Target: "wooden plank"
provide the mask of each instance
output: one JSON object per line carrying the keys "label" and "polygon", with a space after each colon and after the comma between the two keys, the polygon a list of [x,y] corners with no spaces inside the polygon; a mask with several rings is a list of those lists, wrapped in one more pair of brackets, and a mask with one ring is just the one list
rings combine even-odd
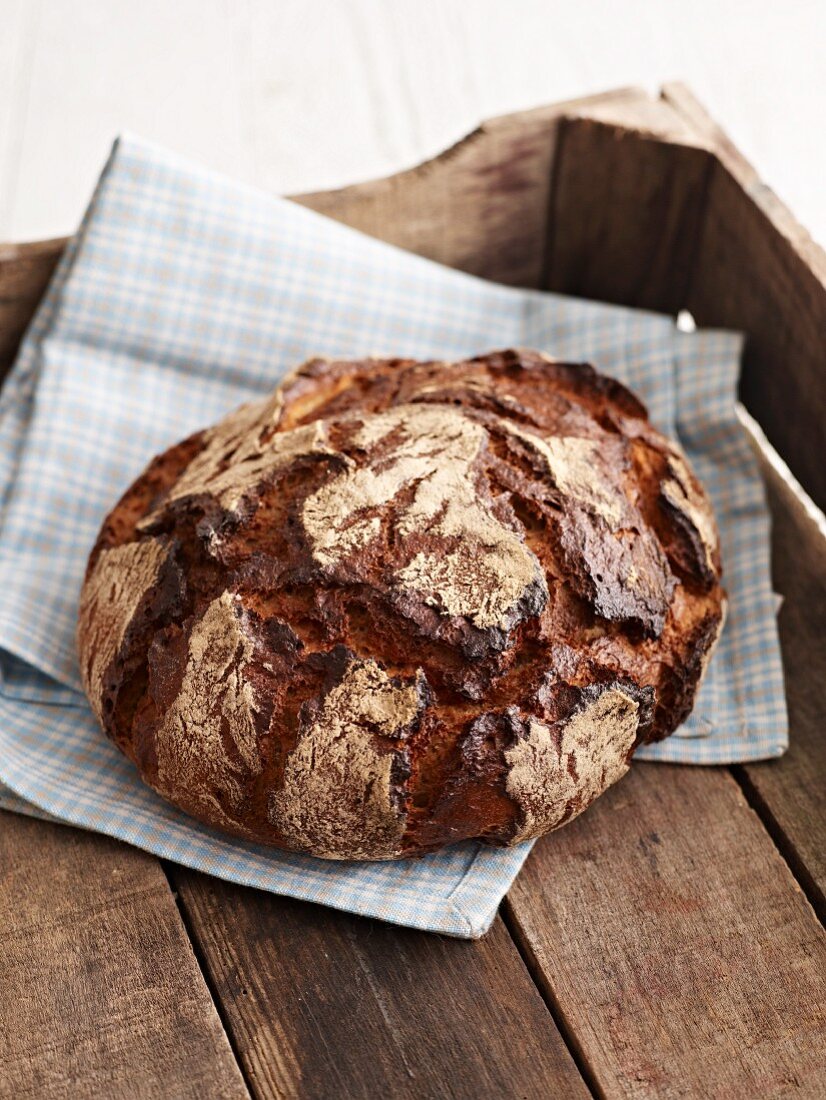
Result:
{"label": "wooden plank", "polygon": [[492,1097],[586,1097],[590,1095],[500,919],[479,943],[463,942],[404,929],[227,884],[181,868],[171,870],[186,917],[252,1088],[258,1097],[443,1097],[476,1099]]}
{"label": "wooden plank", "polygon": [[670,84],[664,92],[671,107],[680,111],[698,135],[713,143],[716,157],[709,181],[705,215],[686,305],[700,325],[736,327],[747,333],[740,397],[815,503],[826,509],[826,465],[816,441],[822,441],[826,409],[826,255],[778,198],[759,180],[755,172],[684,87]]}
{"label": "wooden plank", "polygon": [[790,749],[781,759],[736,769],[750,800],[779,845],[822,920],[826,921],[826,814],[823,807],[826,788],[826,701],[823,688],[826,674],[826,540],[806,509],[777,471],[765,460],[763,466],[773,518],[772,540],[773,586],[784,598],[779,617],[790,725]]}
{"label": "wooden plank", "polygon": [[591,118],[573,117],[560,124],[544,287],[564,293],[672,313],[684,306],[702,215],[710,158],[706,149],[626,126],[618,126]]}
{"label": "wooden plank", "polygon": [[120,1097],[246,1097],[248,1093],[187,938],[158,860],[101,836],[2,812],[0,823],[0,1095],[17,1099]]}
{"label": "wooden plank", "polygon": [[63,239],[22,245],[0,245],[0,384],[14,360],[21,338],[44,292],[66,243]]}
{"label": "wooden plank", "polygon": [[639,764],[580,819],[538,843],[508,898],[510,924],[531,962],[535,977],[576,1039],[601,1096],[698,1096],[731,1099],[788,1095],[822,1097],[826,1088],[826,935],[774,845],[726,770]]}
{"label": "wooden plank", "polygon": [[552,166],[558,120],[567,113],[595,109],[613,117],[630,105],[654,102],[644,91],[630,88],[490,120],[446,152],[412,170],[384,179],[333,191],[297,196],[299,202],[382,240],[472,274],[511,285],[538,287],[543,269]]}

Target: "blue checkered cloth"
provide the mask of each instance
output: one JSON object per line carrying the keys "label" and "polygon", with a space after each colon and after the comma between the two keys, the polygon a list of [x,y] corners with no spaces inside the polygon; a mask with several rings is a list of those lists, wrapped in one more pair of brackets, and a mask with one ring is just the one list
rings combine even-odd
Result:
{"label": "blue checkered cloth", "polygon": [[787,723],[769,563],[769,520],[761,479],[733,408],[741,338],[726,332],[680,333],[670,317],[489,284],[387,246],[283,200],[274,200],[129,137],[117,142],[82,225],[59,266],[0,399],[0,805],[109,834],[160,856],[230,880],[415,927],[473,939],[485,932],[531,845],[499,851],[469,842],[419,860],[379,864],[330,862],[288,854],[224,837],[168,806],[139,781],[133,768],[98,730],[81,690],[73,638],[79,589],[87,555],[106,511],[154,453],[273,387],[287,369],[311,355],[457,357],[508,345],[531,345],[558,357],[589,361],[627,383],[647,402],[655,424],[680,440],[712,496],[721,532],[730,608],[728,623],[691,718],[672,738],[637,755],[650,760],[716,764],[778,756],[787,746]]}

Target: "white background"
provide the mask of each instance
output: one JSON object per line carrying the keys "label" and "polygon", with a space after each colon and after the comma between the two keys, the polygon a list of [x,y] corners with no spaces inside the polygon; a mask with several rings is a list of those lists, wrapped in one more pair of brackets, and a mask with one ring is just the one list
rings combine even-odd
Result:
{"label": "white background", "polygon": [[685,79],[817,239],[826,239],[826,0],[302,0],[0,0],[0,240],[22,240],[66,234],[76,226],[113,137],[126,128],[274,192],[319,189],[393,172],[434,154],[492,115],[634,82],[653,90],[666,79]]}

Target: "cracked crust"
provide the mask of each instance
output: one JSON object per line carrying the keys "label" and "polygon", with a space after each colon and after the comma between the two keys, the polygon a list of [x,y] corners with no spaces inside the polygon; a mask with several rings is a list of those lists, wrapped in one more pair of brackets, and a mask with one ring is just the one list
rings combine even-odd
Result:
{"label": "cracked crust", "polygon": [[719,547],[709,503],[680,450],[653,429],[635,396],[586,365],[561,363],[523,349],[457,362],[311,360],[291,373],[272,397],[242,408],[155,459],[108,517],[89,562],[77,633],[84,684],[100,723],[153,788],[191,815],[234,834],[329,859],[384,859],[420,853],[469,837],[509,845],[564,825],[625,772],[637,745],[667,736],[686,717],[722,622]]}
{"label": "cracked crust", "polygon": [[639,724],[639,702],[619,687],[612,686],[586,701],[555,729],[532,716],[505,755],[508,767],[506,791],[519,808],[520,820],[512,841],[523,841],[543,834],[575,816],[627,771]]}
{"label": "cracked crust", "polygon": [[79,614],[79,634],[83,641],[81,665],[82,682],[96,717],[102,722],[105,692],[105,677],[120,649],[127,631],[136,618],[141,606],[158,580],[161,568],[170,553],[166,541],[151,538],[141,542],[130,543],[103,551],[98,558],[95,569],[88,576],[81,595]]}
{"label": "cracked crust", "polygon": [[268,819],[292,847],[326,858],[344,859],[392,858],[401,848],[406,822],[403,799],[398,798],[397,784],[409,768],[406,742],[422,711],[421,684],[396,682],[374,661],[354,660],[348,665],[342,677],[316,707],[306,707],[296,744],[285,761],[282,786],[269,797]]}

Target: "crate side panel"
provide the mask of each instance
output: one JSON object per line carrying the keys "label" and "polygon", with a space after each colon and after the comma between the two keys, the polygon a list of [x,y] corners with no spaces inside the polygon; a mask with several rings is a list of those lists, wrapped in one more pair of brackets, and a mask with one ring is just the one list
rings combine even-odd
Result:
{"label": "crate side panel", "polygon": [[737,328],[747,334],[740,388],[741,399],[811,497],[823,509],[826,505],[826,289],[818,271],[798,249],[783,228],[772,221],[726,166],[716,161],[711,178],[704,223],[686,304],[700,326]]}
{"label": "crate side panel", "polygon": [[402,928],[217,881],[179,867],[172,871],[188,920],[248,1076],[261,1096],[453,1097],[466,1098],[509,1096],[545,1098],[550,1087],[554,1096],[585,1100],[590,1094],[500,918],[480,942],[464,942]]}
{"label": "crate side panel", "polygon": [[580,117],[565,120],[561,125],[556,161],[545,287],[549,289],[593,299],[675,313],[684,305],[704,204],[710,158],[705,149],[634,129]]}
{"label": "crate side panel", "polygon": [[684,122],[696,139],[713,148],[717,162],[709,187],[708,212],[687,304],[701,323],[742,328],[748,334],[741,397],[804,487],[822,509],[826,504],[826,463],[822,460],[826,433],[826,254],[769,187],[762,183],[754,169],[685,85],[675,83],[664,86],[662,99]]}

